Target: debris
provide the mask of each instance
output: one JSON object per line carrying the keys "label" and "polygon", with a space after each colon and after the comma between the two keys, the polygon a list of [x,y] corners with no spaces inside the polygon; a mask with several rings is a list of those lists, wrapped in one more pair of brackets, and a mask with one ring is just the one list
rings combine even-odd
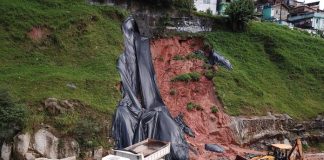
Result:
{"label": "debris", "polygon": [[77,89],[76,85],[73,83],[68,83],[66,86],[69,88],[75,90],[73,89]]}
{"label": "debris", "polygon": [[178,125],[184,132],[185,133],[191,137],[195,137],[195,134],[192,129],[187,126],[187,125],[183,120],[183,116],[185,115],[181,112],[178,116],[174,118],[175,121]]}
{"label": "debris", "polygon": [[205,149],[209,151],[215,152],[222,153],[225,151],[223,147],[219,145],[215,144],[205,144]]}
{"label": "debris", "polygon": [[211,64],[213,65],[215,64],[219,64],[225,67],[226,69],[231,70],[233,69],[231,63],[230,64],[229,60],[222,56],[218,53],[214,51],[212,51],[210,55],[211,59]]}

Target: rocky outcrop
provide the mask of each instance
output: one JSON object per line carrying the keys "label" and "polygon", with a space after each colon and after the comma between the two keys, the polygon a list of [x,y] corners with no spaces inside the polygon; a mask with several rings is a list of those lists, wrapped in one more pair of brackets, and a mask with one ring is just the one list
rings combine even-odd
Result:
{"label": "rocky outcrop", "polygon": [[80,107],[84,106],[80,101],[76,100],[59,100],[55,98],[48,98],[44,101],[44,105],[43,105],[45,110],[52,115],[56,115],[68,112],[69,111],[74,111],[75,106],[76,107]]}
{"label": "rocky outcrop", "polygon": [[[18,159],[33,160],[41,158],[50,159],[57,159],[72,160],[79,156],[80,152],[80,148],[78,142],[71,138],[64,138],[60,139],[51,132],[45,128],[41,128],[34,133],[33,134],[27,133],[20,134],[14,137],[13,144],[7,143],[5,141],[1,147],[1,159],[3,160]],[[95,154],[91,153],[91,157],[98,159],[102,156],[102,147],[101,150],[95,150]]]}
{"label": "rocky outcrop", "polygon": [[60,144],[58,145],[60,146],[58,152],[58,158],[71,157],[78,157],[78,156],[80,152],[80,150],[79,145],[77,141],[71,138],[64,138],[59,140]]}
{"label": "rocky outcrop", "polygon": [[4,160],[10,160],[12,148],[12,145],[5,142],[4,142],[1,148],[1,159]]}
{"label": "rocky outcrop", "polygon": [[42,158],[37,158],[34,160],[76,160],[76,156],[71,156],[73,157],[69,157],[60,159],[56,159]]}
{"label": "rocky outcrop", "polygon": [[14,141],[13,154],[16,159],[24,159],[25,155],[27,152],[29,148],[30,140],[31,142],[31,135],[28,133],[23,133],[25,134],[20,134],[14,137]]}
{"label": "rocky outcrop", "polygon": [[37,152],[46,157],[51,158],[58,158],[58,151],[59,139],[56,137],[50,132],[44,129],[41,129],[37,131],[34,136],[34,142],[33,147]]}
{"label": "rocky outcrop", "polygon": [[255,117],[232,117],[232,125],[231,127],[234,133],[236,141],[241,145],[248,144],[255,142],[264,138],[274,137],[275,136],[280,135],[284,135],[288,134],[287,127],[292,123],[292,119],[287,115],[283,115],[277,114],[278,115],[273,115],[269,112],[267,116]]}
{"label": "rocky outcrop", "polygon": [[101,160],[103,155],[103,149],[104,148],[101,147],[97,148],[95,151],[94,149],[93,155],[93,159],[97,160]]}

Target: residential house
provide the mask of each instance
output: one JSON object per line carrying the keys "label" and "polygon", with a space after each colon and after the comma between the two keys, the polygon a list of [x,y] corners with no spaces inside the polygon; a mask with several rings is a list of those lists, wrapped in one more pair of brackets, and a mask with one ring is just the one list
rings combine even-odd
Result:
{"label": "residential house", "polygon": [[283,4],[277,4],[273,5],[265,5],[262,12],[262,18],[265,20],[269,20],[282,21],[286,21],[289,14],[289,7],[287,5]]}
{"label": "residential house", "polygon": [[304,12],[300,13],[295,13],[291,15],[289,15],[288,20],[291,23],[296,27],[301,28],[307,29],[320,30],[324,31],[324,12]]}
{"label": "residential house", "polygon": [[194,4],[196,9],[198,10],[196,11],[202,11],[207,12],[205,11],[210,10],[214,16],[215,15],[217,14],[217,0],[194,0]]}

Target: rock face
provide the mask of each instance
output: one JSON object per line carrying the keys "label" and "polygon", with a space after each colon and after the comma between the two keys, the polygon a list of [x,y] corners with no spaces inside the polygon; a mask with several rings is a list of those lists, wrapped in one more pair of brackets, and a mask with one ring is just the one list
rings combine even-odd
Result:
{"label": "rock face", "polygon": [[33,147],[37,152],[46,157],[55,159],[58,158],[58,149],[59,139],[56,137],[50,132],[44,129],[41,129],[37,131],[34,136],[34,142]]}
{"label": "rock face", "polygon": [[288,134],[287,127],[291,122],[291,118],[284,115],[274,115],[268,114],[267,116],[255,117],[248,118],[244,117],[232,117],[232,130],[236,133],[234,134],[236,139],[236,140],[240,145],[247,144],[260,140],[267,137],[271,137],[279,135],[284,135]]}
{"label": "rock face", "polygon": [[102,158],[103,152],[103,148],[101,147],[97,148],[99,149],[94,150],[93,155],[93,159],[97,160],[101,160]]}
{"label": "rock face", "polygon": [[8,143],[4,142],[1,149],[1,159],[4,160],[10,160],[12,148],[12,145],[10,144],[6,144]]}
{"label": "rock face", "polygon": [[83,105],[80,101],[76,100],[59,100],[55,98],[47,98],[44,102],[44,109],[50,113],[50,114],[55,115],[56,115],[70,111],[74,111],[74,108],[77,107],[82,107]]}
{"label": "rock face", "polygon": [[[80,147],[78,143],[75,139],[71,138],[60,138],[56,136],[50,131],[51,129],[46,128],[42,128],[31,134],[29,133],[20,134],[14,137],[14,141],[13,144],[8,144],[4,142],[1,147],[0,160],[8,160],[12,159],[27,160],[36,160],[34,159],[43,160],[57,159],[64,160],[75,160],[80,154]],[[86,156],[86,158],[91,159],[101,159],[104,151],[103,147],[99,147],[99,148],[92,150],[89,155]],[[47,127],[51,128],[50,126]]]}
{"label": "rock face", "polygon": [[79,145],[77,141],[71,138],[65,138],[60,140],[61,144],[58,146],[60,146],[59,149],[58,158],[73,157],[73,156],[76,157],[79,155],[80,151]]}
{"label": "rock face", "polygon": [[16,136],[14,139],[14,147],[13,152],[14,156],[18,159],[23,159],[28,150],[31,138],[31,135],[28,133],[24,133],[26,134],[21,134]]}

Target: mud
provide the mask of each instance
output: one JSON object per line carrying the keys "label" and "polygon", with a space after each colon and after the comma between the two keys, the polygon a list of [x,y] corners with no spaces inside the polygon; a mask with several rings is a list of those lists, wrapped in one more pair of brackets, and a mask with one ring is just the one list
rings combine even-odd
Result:
{"label": "mud", "polygon": [[[158,85],[163,99],[173,116],[177,116],[181,111],[185,116],[184,120],[188,125],[196,134],[196,138],[186,137],[192,148],[190,154],[191,159],[199,160],[212,159],[219,157],[226,157],[233,159],[238,151],[237,147],[233,147],[235,143],[230,127],[231,117],[224,113],[223,105],[216,96],[214,86],[212,81],[208,79],[204,76],[204,61],[197,59],[173,60],[174,56],[179,55],[183,57],[190,54],[194,51],[204,47],[203,41],[198,38],[183,40],[179,37],[175,37],[173,38],[153,40],[151,43],[151,49],[153,61],[157,77]],[[200,80],[196,82],[171,82],[171,79],[177,75],[190,72],[199,72],[201,75]],[[204,150],[204,145],[207,143],[212,143],[222,145],[225,149],[225,153],[216,153]],[[202,110],[195,110],[189,111],[186,107],[189,102],[192,102],[201,106]],[[212,113],[211,107],[215,105],[218,111],[216,113]],[[171,90],[175,91],[175,93],[171,94]]]}

